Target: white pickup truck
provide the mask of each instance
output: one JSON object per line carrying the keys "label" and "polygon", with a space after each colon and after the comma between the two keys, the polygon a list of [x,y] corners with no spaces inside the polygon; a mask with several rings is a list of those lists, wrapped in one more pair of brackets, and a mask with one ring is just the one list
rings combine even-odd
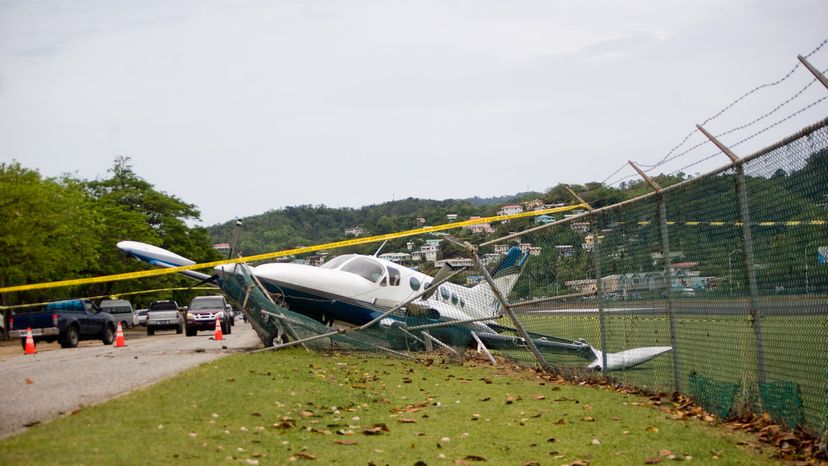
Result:
{"label": "white pickup truck", "polygon": [[146,329],[149,336],[154,335],[156,330],[163,330],[174,329],[178,335],[184,332],[184,318],[182,314],[179,310],[177,302],[173,300],[163,300],[151,303],[148,309],[147,316]]}

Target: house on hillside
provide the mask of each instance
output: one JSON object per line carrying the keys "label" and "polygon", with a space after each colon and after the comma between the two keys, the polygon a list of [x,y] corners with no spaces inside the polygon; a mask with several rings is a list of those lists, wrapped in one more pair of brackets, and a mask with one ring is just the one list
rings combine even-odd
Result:
{"label": "house on hillside", "polygon": [[524,210],[522,206],[518,205],[506,205],[501,208],[496,215],[512,215],[522,213]]}

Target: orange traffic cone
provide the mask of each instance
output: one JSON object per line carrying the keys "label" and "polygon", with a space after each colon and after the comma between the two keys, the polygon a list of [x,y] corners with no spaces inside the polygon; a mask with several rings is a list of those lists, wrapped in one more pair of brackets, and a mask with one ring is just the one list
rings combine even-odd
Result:
{"label": "orange traffic cone", "polygon": [[36,350],[34,341],[30,327],[27,327],[27,330],[25,344],[25,354],[36,354]]}
{"label": "orange traffic cone", "polygon": [[114,346],[117,347],[122,347],[126,346],[125,344],[125,340],[123,332],[121,323],[119,322],[118,321],[116,332],[116,337]]}
{"label": "orange traffic cone", "polygon": [[223,339],[223,335],[221,327],[221,318],[217,314],[216,318],[214,340],[219,341]]}

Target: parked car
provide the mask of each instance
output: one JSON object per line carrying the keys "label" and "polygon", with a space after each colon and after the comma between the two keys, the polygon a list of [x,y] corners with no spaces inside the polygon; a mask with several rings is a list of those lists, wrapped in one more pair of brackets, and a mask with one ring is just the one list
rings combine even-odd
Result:
{"label": "parked car", "polygon": [[126,300],[117,299],[115,300],[102,300],[99,307],[101,311],[110,313],[115,319],[116,323],[119,321],[124,329],[132,328],[134,325],[134,311],[130,301]]}
{"label": "parked car", "polygon": [[65,348],[72,348],[77,346],[79,340],[101,339],[104,344],[109,345],[114,342],[116,321],[111,314],[101,311],[95,304],[88,300],[71,300],[48,303],[42,311],[28,312],[13,315],[10,325],[10,336],[21,339],[21,343],[25,349],[27,329],[30,328],[35,342],[42,341],[52,342],[57,341]]}
{"label": "parked car", "polygon": [[193,297],[186,314],[186,336],[195,336],[199,330],[206,330],[215,331],[217,317],[220,318],[222,334],[230,334],[232,330],[232,325],[233,317],[228,313],[226,299],[221,295]]}
{"label": "parked car", "polygon": [[136,326],[140,325],[146,327],[147,323],[147,317],[148,309],[140,309],[135,311],[135,318],[134,323]]}
{"label": "parked car", "polygon": [[174,329],[177,334],[183,333],[184,327],[184,318],[179,310],[177,302],[173,300],[161,300],[151,303],[148,309],[146,325],[147,335],[154,335],[156,330],[165,330]]}

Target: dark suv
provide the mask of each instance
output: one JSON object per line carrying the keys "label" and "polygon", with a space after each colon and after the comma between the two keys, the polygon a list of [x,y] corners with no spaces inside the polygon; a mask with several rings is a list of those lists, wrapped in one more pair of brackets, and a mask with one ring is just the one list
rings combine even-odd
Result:
{"label": "dark suv", "polygon": [[199,330],[208,330],[215,331],[215,325],[217,316],[221,319],[221,329],[223,334],[230,334],[232,329],[233,317],[230,313],[226,312],[227,304],[223,295],[215,295],[211,296],[203,296],[193,298],[189,306],[186,317],[186,336],[195,336]]}

